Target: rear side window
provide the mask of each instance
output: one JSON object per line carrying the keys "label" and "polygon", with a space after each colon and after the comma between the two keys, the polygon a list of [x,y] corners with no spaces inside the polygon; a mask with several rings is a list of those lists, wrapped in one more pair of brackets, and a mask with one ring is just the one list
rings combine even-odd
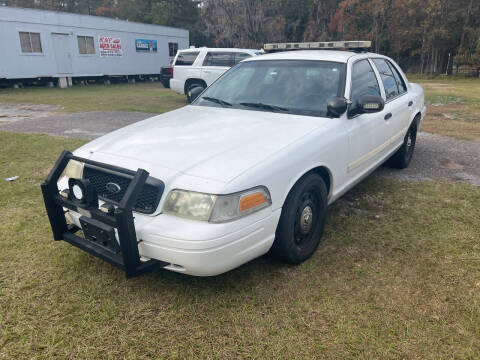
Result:
{"label": "rear side window", "polygon": [[384,86],[386,95],[386,99],[388,100],[400,94],[399,92],[396,79],[390,67],[387,62],[383,59],[372,59],[375,65],[381,76],[382,81]]}
{"label": "rear side window", "polygon": [[395,79],[397,83],[398,91],[399,89],[399,94],[402,94],[406,92],[407,91],[405,83],[403,79],[395,66],[389,61],[388,62],[388,63],[390,66],[394,75]]}
{"label": "rear side window", "polygon": [[174,65],[178,65],[191,66],[195,61],[199,53],[200,52],[196,51],[194,52],[186,52],[178,53],[178,55],[176,61]]}
{"label": "rear side window", "polygon": [[234,65],[234,61],[233,54],[232,52],[208,52],[203,63],[203,66],[211,66],[230,67]]}
{"label": "rear side window", "polygon": [[354,105],[359,97],[366,95],[373,95],[380,96],[380,90],[378,82],[375,74],[368,60],[364,59],[357,62],[353,65],[352,72],[351,99]]}
{"label": "rear side window", "polygon": [[239,63],[241,61],[252,56],[251,54],[245,53],[234,53],[234,63],[235,65]]}

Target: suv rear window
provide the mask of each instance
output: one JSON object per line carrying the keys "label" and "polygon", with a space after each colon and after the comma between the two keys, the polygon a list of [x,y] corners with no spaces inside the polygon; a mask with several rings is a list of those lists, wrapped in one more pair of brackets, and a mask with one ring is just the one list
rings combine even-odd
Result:
{"label": "suv rear window", "polygon": [[208,52],[203,63],[203,66],[213,66],[226,67],[230,67],[234,65],[233,54],[232,52]]}
{"label": "suv rear window", "polygon": [[178,55],[176,61],[174,65],[183,65],[188,66],[192,65],[195,61],[199,53],[200,52],[197,51],[193,52],[184,52],[178,53]]}

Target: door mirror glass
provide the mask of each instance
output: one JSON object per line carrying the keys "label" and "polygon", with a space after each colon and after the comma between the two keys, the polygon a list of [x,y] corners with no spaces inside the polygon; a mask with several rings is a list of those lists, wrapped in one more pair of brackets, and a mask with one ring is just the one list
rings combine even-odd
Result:
{"label": "door mirror glass", "polygon": [[335,117],[340,117],[347,109],[347,103],[345,99],[341,97],[333,97],[329,99],[327,103],[327,107],[328,115]]}
{"label": "door mirror glass", "polygon": [[381,97],[372,95],[365,95],[358,98],[356,106],[357,112],[358,113],[373,113],[382,111],[384,108],[385,103],[383,99]]}

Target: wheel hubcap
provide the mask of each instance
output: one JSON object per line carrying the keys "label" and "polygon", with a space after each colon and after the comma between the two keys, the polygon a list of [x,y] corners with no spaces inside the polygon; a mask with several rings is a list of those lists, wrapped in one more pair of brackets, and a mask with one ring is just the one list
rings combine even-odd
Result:
{"label": "wheel hubcap", "polygon": [[300,217],[300,227],[303,233],[305,234],[309,232],[312,226],[313,220],[313,212],[311,207],[310,206],[306,206],[302,211]]}
{"label": "wheel hubcap", "polygon": [[412,136],[410,132],[407,139],[407,149],[410,149],[412,145]]}

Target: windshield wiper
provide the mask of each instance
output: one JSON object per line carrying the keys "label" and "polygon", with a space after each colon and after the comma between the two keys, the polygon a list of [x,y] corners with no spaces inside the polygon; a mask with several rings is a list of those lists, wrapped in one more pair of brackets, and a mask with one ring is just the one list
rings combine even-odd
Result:
{"label": "windshield wiper", "polygon": [[247,107],[258,108],[268,110],[285,112],[289,112],[290,110],[286,108],[274,105],[266,104],[259,102],[260,103],[243,102],[239,104]]}
{"label": "windshield wiper", "polygon": [[219,104],[223,106],[231,106],[233,105],[228,102],[217,98],[205,96],[202,96],[201,99],[202,99]]}

